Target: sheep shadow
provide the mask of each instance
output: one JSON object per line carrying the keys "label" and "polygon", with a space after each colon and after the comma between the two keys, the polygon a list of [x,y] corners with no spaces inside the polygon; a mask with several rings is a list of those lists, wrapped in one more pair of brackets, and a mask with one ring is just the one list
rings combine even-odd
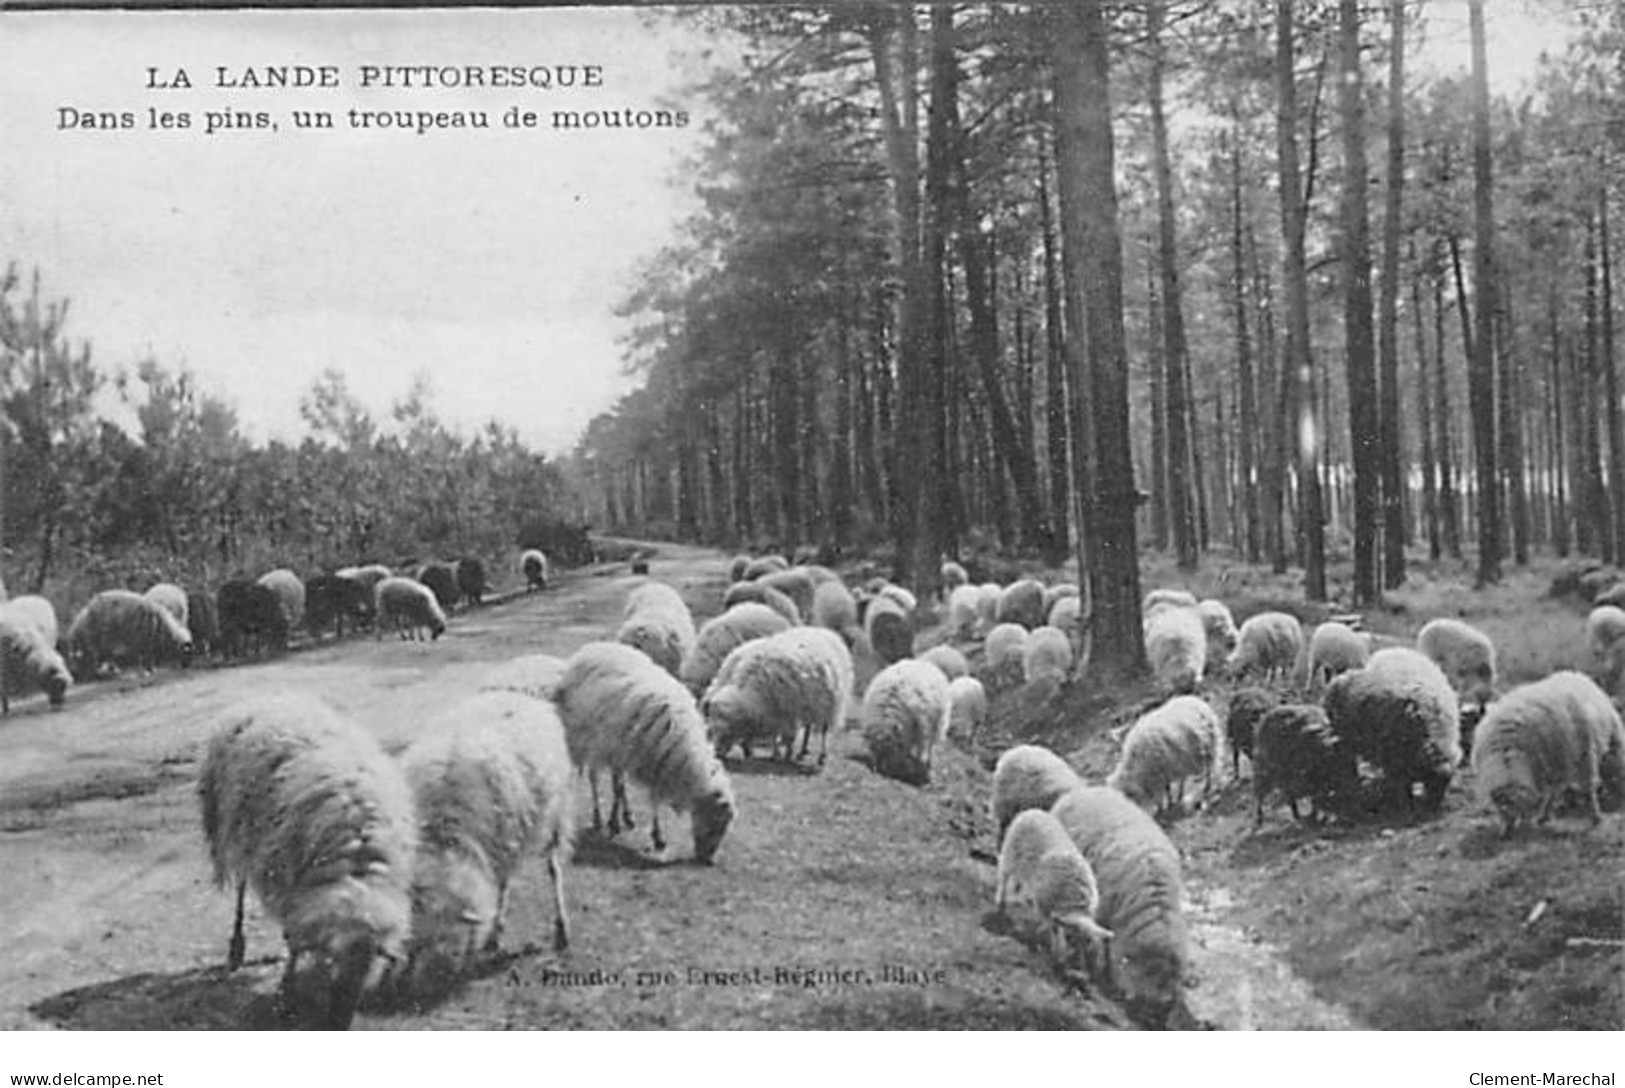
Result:
{"label": "sheep shadow", "polygon": [[678,862],[656,857],[621,839],[611,838],[604,832],[596,832],[589,829],[577,838],[571,856],[571,865],[575,867],[612,870],[649,870],[669,868]]}
{"label": "sheep shadow", "polygon": [[410,981],[391,979],[364,996],[359,1011],[384,1017],[419,1016],[428,1014],[473,984],[488,979],[510,976],[510,982],[517,963],[552,952],[531,941],[515,950],[497,949],[483,952],[456,970],[419,975]]}
{"label": "sheep shadow", "polygon": [[[143,973],[80,987],[41,999],[28,1008],[33,1015],[62,1030],[268,1030],[288,1027],[274,988],[265,989],[266,972],[248,969],[230,970],[223,965],[166,973]],[[256,965],[280,962],[274,958],[253,961]]]}
{"label": "sheep shadow", "polygon": [[800,761],[790,761],[776,760],[769,757],[752,757],[724,759],[724,765],[730,774],[745,775],[756,777],[810,777],[820,774],[823,768],[815,763],[807,764]]}

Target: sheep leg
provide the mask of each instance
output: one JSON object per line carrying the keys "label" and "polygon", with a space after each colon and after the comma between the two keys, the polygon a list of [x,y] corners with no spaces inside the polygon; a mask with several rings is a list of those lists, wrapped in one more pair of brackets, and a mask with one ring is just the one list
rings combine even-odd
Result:
{"label": "sheep leg", "polygon": [[657,800],[652,805],[653,815],[652,819],[651,840],[654,850],[658,853],[664,853],[667,845],[661,829],[659,818],[659,804]]}
{"label": "sheep leg", "polygon": [[820,767],[824,766],[827,760],[829,726],[826,722],[820,731],[821,747],[818,763]]}
{"label": "sheep leg", "polygon": [[247,882],[244,878],[238,884],[234,925],[233,933],[229,943],[228,954],[228,969],[235,970],[241,967],[245,957],[246,943],[243,927],[244,910]]}
{"label": "sheep leg", "polygon": [[547,859],[547,866],[553,889],[555,910],[554,939],[554,947],[556,951],[565,951],[568,947],[568,926],[563,887],[563,874],[557,851],[549,851]]}
{"label": "sheep leg", "polygon": [[594,769],[587,772],[592,800],[592,826],[595,833],[602,832],[603,828],[599,799],[598,776],[598,771]]}
{"label": "sheep leg", "polygon": [[498,898],[495,915],[492,927],[484,946],[484,952],[494,952],[499,949],[501,940],[505,927],[505,919],[508,902],[509,888],[508,882],[503,882],[498,889]]}

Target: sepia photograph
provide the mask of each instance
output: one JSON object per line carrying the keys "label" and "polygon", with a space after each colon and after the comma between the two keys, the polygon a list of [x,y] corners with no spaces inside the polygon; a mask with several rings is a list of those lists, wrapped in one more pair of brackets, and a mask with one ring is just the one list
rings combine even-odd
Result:
{"label": "sepia photograph", "polygon": [[[1625,6],[1581,0],[1219,0],[542,6],[538,7],[0,4],[0,1030],[747,1031],[1621,1032],[1625,1015],[1625,416],[1615,267],[1625,231]],[[1498,1049],[1434,1052],[1449,1084],[1614,1085],[1619,1056],[1536,1039],[1516,1065]]]}

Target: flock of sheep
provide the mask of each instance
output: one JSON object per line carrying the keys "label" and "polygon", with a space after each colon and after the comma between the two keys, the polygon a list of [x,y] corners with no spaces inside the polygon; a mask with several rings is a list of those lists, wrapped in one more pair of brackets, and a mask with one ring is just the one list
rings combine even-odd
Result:
{"label": "flock of sheep", "polygon": [[[74,680],[86,681],[123,666],[147,670],[217,655],[227,660],[254,653],[285,649],[293,633],[302,629],[315,639],[330,630],[341,638],[347,629],[397,630],[404,639],[425,632],[434,639],[446,630],[447,614],[462,602],[477,606],[490,591],[482,561],[465,557],[454,563],[413,564],[400,574],[381,564],[349,567],[304,579],[282,567],[254,579],[234,578],[220,585],[214,594],[161,581],[141,593],[119,588],[99,592],[76,614],[63,635],[54,603],[39,595],[26,595],[7,600],[0,586],[0,708],[9,713],[10,699],[41,692],[52,706],[61,706]],[[521,571],[530,589],[547,587],[549,560],[534,548],[521,555]]]}

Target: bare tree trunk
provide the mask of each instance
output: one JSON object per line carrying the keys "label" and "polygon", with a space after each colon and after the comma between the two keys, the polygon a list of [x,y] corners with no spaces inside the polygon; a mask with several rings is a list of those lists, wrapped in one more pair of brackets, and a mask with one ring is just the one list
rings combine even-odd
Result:
{"label": "bare tree trunk", "polygon": [[1498,489],[1495,411],[1495,361],[1493,356],[1494,270],[1495,249],[1487,71],[1482,0],[1468,0],[1472,59],[1471,86],[1472,110],[1475,247],[1474,258],[1475,324],[1470,390],[1478,481],[1479,545],[1477,584],[1484,585],[1500,582],[1501,514]]}
{"label": "bare tree trunk", "polygon": [[1418,406],[1423,494],[1423,513],[1430,560],[1437,561],[1441,555],[1441,539],[1434,435],[1435,427],[1429,376],[1428,359],[1420,269],[1412,278],[1411,302],[1416,370],[1416,402]]}
{"label": "bare tree trunk", "polygon": [[[1242,516],[1245,538],[1244,556],[1249,563],[1259,563],[1262,553],[1260,535],[1257,472],[1257,436],[1259,417],[1253,373],[1252,348],[1247,302],[1243,223],[1241,138],[1238,130],[1231,140],[1231,196],[1232,226],[1231,241],[1233,270],[1232,303],[1234,311],[1238,383],[1238,407],[1240,422],[1238,438],[1238,471],[1242,496]],[[1239,104],[1233,103],[1232,112],[1239,118]]]}
{"label": "bare tree trunk", "polygon": [[1047,444],[1051,490],[1053,529],[1058,551],[1064,551],[1067,542],[1067,526],[1071,495],[1068,465],[1068,396],[1066,386],[1065,331],[1062,316],[1062,285],[1048,184],[1049,165],[1046,151],[1041,140],[1038,185],[1043,240],[1045,316],[1047,359],[1046,405],[1047,419]]}
{"label": "bare tree trunk", "polygon": [[1170,513],[1172,502],[1168,481],[1169,456],[1167,443],[1166,344],[1163,328],[1163,310],[1154,261],[1148,260],[1146,268],[1147,282],[1148,367],[1151,405],[1151,467],[1150,498],[1151,546],[1160,551],[1168,550],[1170,538]]}
{"label": "bare tree trunk", "polygon": [[1614,552],[1616,556],[1625,554],[1625,423],[1622,419],[1619,384],[1615,359],[1615,342],[1613,317],[1610,234],[1608,213],[1607,172],[1604,163],[1603,182],[1598,201],[1598,229],[1601,270],[1600,288],[1601,346],[1600,363],[1606,390],[1606,420],[1609,437],[1609,476]]}
{"label": "bare tree trunk", "polygon": [[1388,145],[1383,234],[1382,281],[1379,310],[1380,459],[1383,513],[1383,586],[1393,589],[1404,583],[1405,501],[1399,381],[1398,312],[1401,226],[1404,176],[1404,45],[1404,0],[1390,0],[1391,35],[1388,96]]}

